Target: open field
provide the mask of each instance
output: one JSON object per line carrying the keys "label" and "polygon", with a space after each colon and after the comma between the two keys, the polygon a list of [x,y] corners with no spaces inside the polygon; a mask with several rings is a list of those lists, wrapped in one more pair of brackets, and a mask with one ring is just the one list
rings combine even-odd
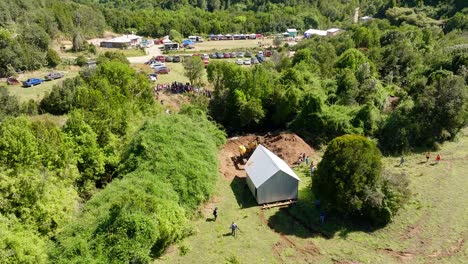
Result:
{"label": "open field", "polygon": [[[200,209],[201,216],[193,221],[194,235],[169,249],[156,263],[201,263],[465,263],[468,256],[468,248],[466,244],[468,237],[468,209],[466,205],[468,198],[466,174],[468,167],[468,128],[459,135],[459,141],[445,144],[439,152],[442,156],[441,164],[433,164],[435,152],[429,163],[425,163],[424,153],[418,153],[407,156],[403,167],[396,167],[399,161],[398,157],[384,157],[385,168],[409,175],[412,195],[410,200],[391,223],[384,228],[372,231],[365,227],[344,225],[339,216],[328,216],[325,225],[319,225],[318,213],[311,205],[314,199],[310,191],[311,181],[305,166],[296,167],[296,171],[301,178],[299,203],[290,208],[262,210],[255,203],[249,190],[242,179],[244,172],[239,172],[235,177],[224,172],[228,155],[235,155],[226,148],[220,153],[221,175],[217,187],[217,191],[209,203]],[[228,234],[231,221],[236,221],[241,231],[236,239]],[[211,212],[216,205],[219,210],[218,221],[213,222]],[[319,161],[320,153],[313,152],[312,160]]]}
{"label": "open field", "polygon": [[16,96],[22,103],[31,99],[39,101],[43,98],[45,94],[52,90],[53,86],[63,82],[64,79],[71,78],[77,76],[79,71],[79,67],[72,66],[70,67],[60,67],[56,70],[44,69],[32,72],[28,72],[24,74],[20,74],[18,78],[19,82],[24,81],[29,78],[39,78],[43,79],[45,75],[46,75],[50,72],[56,71],[64,73],[64,77],[56,80],[43,82],[42,84],[36,86],[25,88],[21,85],[8,85],[7,87],[11,95]]}

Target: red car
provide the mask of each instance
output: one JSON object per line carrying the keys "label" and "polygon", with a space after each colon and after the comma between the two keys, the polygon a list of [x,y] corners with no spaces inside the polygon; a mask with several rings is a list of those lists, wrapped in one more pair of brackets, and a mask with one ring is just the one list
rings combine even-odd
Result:
{"label": "red car", "polygon": [[228,53],[224,53],[224,58],[230,58],[230,54]]}
{"label": "red car", "polygon": [[165,57],[161,55],[157,56],[156,55],[156,60],[160,62],[165,62]]}
{"label": "red car", "polygon": [[272,55],[272,51],[270,50],[265,50],[264,52],[264,56],[269,57]]}
{"label": "red car", "polygon": [[12,85],[19,85],[20,83],[17,79],[13,77],[9,77],[8,79],[7,77],[7,84]]}

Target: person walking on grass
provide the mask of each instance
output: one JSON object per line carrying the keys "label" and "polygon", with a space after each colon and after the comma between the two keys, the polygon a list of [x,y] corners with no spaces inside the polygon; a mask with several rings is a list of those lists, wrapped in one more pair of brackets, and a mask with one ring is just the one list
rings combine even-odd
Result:
{"label": "person walking on grass", "polygon": [[231,226],[230,224],[231,234],[232,236],[236,237],[237,233],[237,231],[239,228],[235,222],[232,222]]}
{"label": "person walking on grass", "polygon": [[436,159],[436,164],[440,164],[439,163],[441,159],[441,155],[439,154],[437,154]]}
{"label": "person walking on grass", "polygon": [[400,161],[399,167],[402,167],[405,161],[404,156],[401,156]]}
{"label": "person walking on grass", "polygon": [[214,210],[213,209],[213,213],[214,221],[218,220],[217,219],[218,213],[218,209],[216,206]]}

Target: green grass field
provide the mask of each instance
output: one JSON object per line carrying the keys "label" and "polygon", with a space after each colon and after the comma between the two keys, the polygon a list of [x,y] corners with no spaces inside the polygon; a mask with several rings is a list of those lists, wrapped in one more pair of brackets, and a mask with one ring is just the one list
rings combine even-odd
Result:
{"label": "green grass field", "polygon": [[[313,198],[310,192],[311,178],[305,175],[307,171],[304,167],[297,170],[301,178],[299,203],[288,209],[279,209],[261,210],[254,202],[249,190],[244,187],[243,181],[236,179],[232,181],[220,176],[217,191],[210,202],[200,209],[201,216],[193,221],[194,235],[169,249],[169,251],[154,263],[222,263],[403,263],[465,263],[468,258],[468,249],[465,242],[468,238],[468,208],[465,203],[468,199],[466,173],[468,169],[468,128],[460,134],[458,141],[445,144],[439,152],[443,156],[440,164],[434,165],[435,152],[429,163],[425,163],[424,153],[418,153],[407,156],[403,167],[395,167],[399,162],[399,157],[384,157],[385,168],[396,172],[408,174],[410,180],[411,198],[392,223],[381,229],[370,231],[363,228],[339,225],[339,216],[332,216],[323,226],[318,223],[317,211],[305,205],[312,203]],[[241,231],[236,239],[228,234],[231,221],[235,221],[239,226]],[[219,209],[219,216],[216,222],[211,221],[211,212],[216,205]]]}

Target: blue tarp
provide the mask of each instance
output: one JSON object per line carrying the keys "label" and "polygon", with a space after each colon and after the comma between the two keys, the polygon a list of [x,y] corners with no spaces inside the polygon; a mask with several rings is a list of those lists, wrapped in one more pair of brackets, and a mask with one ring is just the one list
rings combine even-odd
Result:
{"label": "blue tarp", "polygon": [[190,40],[186,39],[188,40],[183,40],[182,43],[184,45],[192,45],[195,43],[191,40]]}

